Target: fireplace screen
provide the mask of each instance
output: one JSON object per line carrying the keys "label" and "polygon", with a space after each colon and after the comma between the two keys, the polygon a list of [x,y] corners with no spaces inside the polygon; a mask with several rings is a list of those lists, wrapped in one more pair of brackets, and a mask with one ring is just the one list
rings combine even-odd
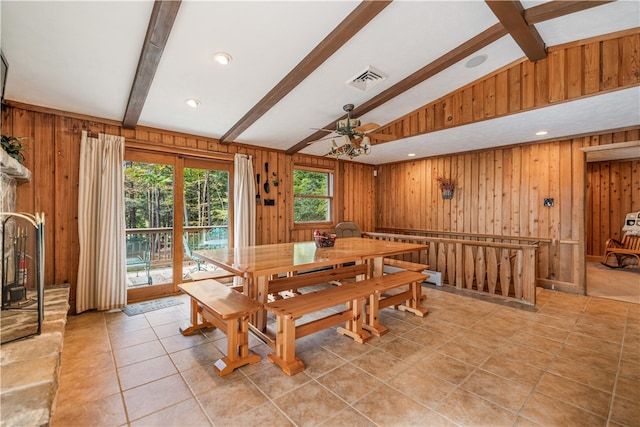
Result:
{"label": "fireplace screen", "polygon": [[22,213],[0,213],[2,245],[2,264],[1,269],[2,289],[2,318],[1,339],[2,343],[8,342],[34,335],[40,334],[43,320],[44,246],[44,215],[33,215]]}

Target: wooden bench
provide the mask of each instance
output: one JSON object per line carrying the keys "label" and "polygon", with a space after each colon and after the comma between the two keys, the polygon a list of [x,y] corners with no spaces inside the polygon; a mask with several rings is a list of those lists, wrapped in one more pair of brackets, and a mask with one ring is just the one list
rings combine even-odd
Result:
{"label": "wooden bench", "polygon": [[417,263],[389,258],[384,258],[384,265],[411,271],[420,272],[428,269],[429,265],[425,264]]}
{"label": "wooden bench", "polygon": [[[618,268],[625,267],[623,263],[625,259],[635,257],[640,265],[640,236],[625,234],[621,242],[610,237],[606,242],[604,260],[602,264],[611,268]],[[617,261],[617,266],[608,265],[607,262],[610,255],[614,255]]]}
{"label": "wooden bench", "polygon": [[[295,340],[308,335],[344,322],[346,326],[336,329],[339,333],[349,336],[359,343],[364,343],[371,335],[363,329],[364,321],[363,299],[370,299],[374,308],[370,308],[371,324],[366,327],[377,332],[385,328],[378,323],[377,309],[381,306],[380,301],[381,296],[386,290],[414,283],[411,292],[415,292],[416,283],[424,280],[424,275],[414,272],[406,271],[360,281],[345,283],[337,287],[320,290],[289,298],[278,300],[265,304],[265,308],[276,315],[276,353],[268,355],[269,360],[279,365],[287,375],[293,375],[304,370],[304,363],[295,355]],[[346,303],[346,309],[321,318],[296,326],[295,321],[305,315],[340,305]],[[419,298],[407,305],[413,308],[418,306]],[[414,297],[404,293],[402,301]],[[427,311],[423,309],[422,316]],[[416,308],[415,312],[422,311]]]}
{"label": "wooden bench", "polygon": [[[379,323],[379,310],[388,307],[393,306],[397,309],[403,311],[408,311],[423,318],[429,311],[420,305],[420,301],[427,296],[422,294],[422,282],[430,276],[417,271],[406,270],[399,272],[385,275],[378,278],[368,279],[375,283],[375,292],[371,294],[368,301],[366,322],[363,326],[366,330],[379,337],[389,332],[386,327]],[[408,289],[392,295],[387,295],[386,291],[408,285]]]}
{"label": "wooden bench", "polygon": [[339,282],[350,278],[354,278],[368,274],[369,267],[365,264],[359,264],[346,267],[342,267],[325,270],[317,272],[298,274],[293,276],[273,279],[268,282],[268,293],[278,299],[283,298],[277,294],[280,292],[289,291],[297,292],[297,289],[309,286],[326,283],[335,282]]}
{"label": "wooden bench", "polygon": [[261,361],[260,356],[251,352],[248,347],[248,324],[249,316],[261,309],[261,304],[219,282],[212,279],[199,281],[179,284],[178,288],[191,297],[191,325],[179,328],[183,335],[191,335],[201,329],[216,327],[226,334],[228,343],[226,356],[214,362],[214,369],[221,377],[230,373],[236,368]]}
{"label": "wooden bench", "polygon": [[214,279],[220,281],[227,279],[232,279],[235,275],[235,274],[222,269],[218,269],[210,271],[204,270],[189,273],[189,278],[195,281],[210,279]]}
{"label": "wooden bench", "polygon": [[[406,261],[389,258],[384,258],[383,262],[385,266],[391,267],[395,269],[401,269],[418,272],[422,272],[429,269],[429,265],[425,264]],[[422,295],[421,298],[426,300],[426,295]],[[425,279],[429,277],[429,275],[425,275]]]}

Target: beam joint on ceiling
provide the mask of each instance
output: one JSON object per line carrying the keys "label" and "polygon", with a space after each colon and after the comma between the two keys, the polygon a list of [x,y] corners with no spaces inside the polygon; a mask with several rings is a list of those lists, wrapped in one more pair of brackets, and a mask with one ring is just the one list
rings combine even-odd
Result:
{"label": "beam joint on ceiling", "polygon": [[[507,34],[504,25],[500,22],[476,36],[440,58],[424,67],[372,99],[357,107],[352,113],[356,117],[373,110],[391,99],[434,75],[469,55]],[[603,1],[576,1],[568,0],[566,1],[553,1],[541,4],[525,10],[523,16],[526,25],[530,26],[536,23],[556,18],[612,2],[611,0]],[[292,155],[303,149],[309,144],[327,136],[326,132],[318,131],[286,150],[286,155]],[[347,116],[344,115],[321,128],[333,128],[335,121],[343,119]],[[545,44],[541,41],[543,50]],[[546,58],[546,48],[543,54]],[[494,3],[503,3],[499,1]]]}
{"label": "beam joint on ceiling", "polygon": [[526,22],[524,16],[524,8],[518,0],[485,0],[486,3],[498,19],[520,47],[531,62],[535,62],[542,59],[546,58],[547,54],[544,42],[535,27]]}
{"label": "beam joint on ceiling", "polygon": [[[371,111],[404,92],[410,89],[449,67],[475,52],[499,39],[507,34],[502,25],[498,23],[457,47],[379,94],[368,101],[355,108],[351,113],[352,117],[357,117]],[[285,151],[285,154],[292,155],[305,148],[307,145],[320,139],[327,135],[327,131],[317,131],[311,135]],[[322,127],[322,129],[333,129],[336,121],[346,118],[345,114],[332,122]]]}
{"label": "beam joint on ceiling", "polygon": [[364,0],[355,9],[290,72],[253,107],[219,139],[221,143],[230,143],[288,94],[366,25],[385,8],[389,5],[392,1],[380,1]]}
{"label": "beam joint on ceiling", "polygon": [[153,7],[145,39],[142,48],[141,53],[122,124],[124,128],[131,129],[135,128],[138,122],[158,66],[165,46],[181,4],[181,0],[172,1],[156,0]]}

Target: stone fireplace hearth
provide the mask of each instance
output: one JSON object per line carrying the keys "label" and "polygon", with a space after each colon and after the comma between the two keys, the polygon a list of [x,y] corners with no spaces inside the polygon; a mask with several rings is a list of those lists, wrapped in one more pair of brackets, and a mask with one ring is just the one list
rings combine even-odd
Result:
{"label": "stone fireplace hearth", "polygon": [[[34,309],[3,309],[1,325],[3,344],[0,345],[0,407],[0,426],[41,426],[49,424],[57,393],[64,333],[69,305],[69,284],[44,287],[44,301],[41,334],[19,339],[34,333]],[[19,184],[30,180],[32,173],[0,148],[0,212],[15,212],[16,191]],[[12,277],[15,272],[15,266],[10,272],[8,267],[13,265],[12,261],[16,231],[16,225],[12,224],[6,227],[0,227],[7,235],[5,240],[0,233],[0,243],[5,242],[4,250],[0,250],[3,255],[4,271]],[[32,286],[23,286],[28,297]],[[29,283],[34,282],[36,274],[32,271]],[[35,322],[37,328],[37,312]]]}

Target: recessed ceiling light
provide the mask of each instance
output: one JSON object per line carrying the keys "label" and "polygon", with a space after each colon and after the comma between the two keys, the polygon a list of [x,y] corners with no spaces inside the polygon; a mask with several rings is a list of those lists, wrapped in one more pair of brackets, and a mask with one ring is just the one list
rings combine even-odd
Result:
{"label": "recessed ceiling light", "polygon": [[201,103],[199,100],[192,98],[190,98],[185,101],[188,106],[192,108],[197,108],[199,107]]}
{"label": "recessed ceiling light", "polygon": [[409,152],[408,157],[414,157],[417,155],[414,153],[410,153]]}
{"label": "recessed ceiling light", "polygon": [[470,59],[465,63],[465,67],[469,68],[473,68],[478,66],[485,62],[488,58],[487,55],[479,55]]}
{"label": "recessed ceiling light", "polygon": [[542,136],[548,134],[548,131],[539,131],[534,135],[538,136]]}
{"label": "recessed ceiling light", "polygon": [[232,60],[232,59],[231,55],[225,52],[218,52],[213,55],[214,60],[218,63],[222,65],[228,65]]}

